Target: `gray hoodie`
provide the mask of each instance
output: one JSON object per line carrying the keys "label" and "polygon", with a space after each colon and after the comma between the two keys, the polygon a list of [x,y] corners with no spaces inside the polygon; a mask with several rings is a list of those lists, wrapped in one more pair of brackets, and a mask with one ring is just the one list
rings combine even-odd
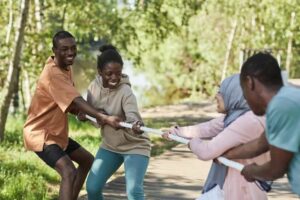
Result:
{"label": "gray hoodie", "polygon": [[[88,90],[87,101],[95,108],[104,110],[108,115],[112,115],[121,117],[125,122],[132,123],[138,120],[142,121],[141,117],[138,110],[136,98],[131,89],[128,75],[123,74],[120,82],[118,86],[114,89],[104,88],[103,85],[101,76],[98,75],[90,84]],[[101,147],[108,150],[119,153],[128,154],[135,154],[144,155],[150,157],[150,141],[148,135],[145,133],[141,135],[134,134],[132,130],[128,129],[122,129],[116,130],[108,125],[104,125],[101,130],[102,138],[102,142]]]}

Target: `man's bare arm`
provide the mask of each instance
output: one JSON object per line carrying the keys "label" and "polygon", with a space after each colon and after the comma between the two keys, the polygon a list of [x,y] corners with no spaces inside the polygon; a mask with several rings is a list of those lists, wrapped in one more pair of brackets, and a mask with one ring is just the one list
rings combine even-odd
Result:
{"label": "man's bare arm", "polygon": [[245,166],[241,173],[248,181],[253,181],[254,179],[259,180],[274,180],[280,178],[285,174],[292,159],[294,154],[291,152],[278,148],[274,146],[270,146],[270,150],[271,160],[268,162],[260,166],[255,164],[255,163]]}
{"label": "man's bare arm", "polygon": [[247,143],[241,145],[232,149],[228,150],[223,156],[229,159],[246,159],[255,157],[259,155],[268,151],[269,149],[269,145],[266,138],[264,132],[260,137]]}
{"label": "man's bare arm", "polygon": [[103,123],[104,124],[108,124],[115,128],[119,128],[120,127],[119,122],[122,120],[118,117],[114,116],[110,116],[106,115],[94,108],[90,105],[81,97],[78,97],[74,99],[70,106],[72,107],[76,107],[79,111],[87,114],[91,116],[96,118],[98,121]]}

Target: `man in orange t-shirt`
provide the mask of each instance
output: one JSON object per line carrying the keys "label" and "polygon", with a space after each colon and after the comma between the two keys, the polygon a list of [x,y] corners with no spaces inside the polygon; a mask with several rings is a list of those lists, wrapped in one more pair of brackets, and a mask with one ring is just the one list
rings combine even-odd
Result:
{"label": "man in orange t-shirt", "polygon": [[[68,122],[67,113],[78,114],[79,111],[94,117],[102,124],[106,123],[118,129],[120,118],[113,116],[108,116],[99,112],[88,104],[75,89],[72,77],[72,71],[71,66],[73,63],[77,52],[75,39],[68,31],[58,31],[53,38],[53,49],[54,56],[49,57],[37,83],[36,90],[31,103],[28,113],[28,117],[24,126],[24,143],[27,150],[33,151],[47,164],[58,172],[62,178],[60,187],[59,200],[73,200],[77,199],[80,190],[93,162],[93,156],[75,141],[68,137]],[[72,161],[78,163],[77,169]]]}

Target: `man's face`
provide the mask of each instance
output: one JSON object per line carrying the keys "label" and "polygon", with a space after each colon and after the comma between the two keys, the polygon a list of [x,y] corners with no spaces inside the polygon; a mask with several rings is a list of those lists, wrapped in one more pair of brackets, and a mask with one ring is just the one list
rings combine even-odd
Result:
{"label": "man's face", "polygon": [[122,76],[122,66],[120,63],[114,62],[110,62],[105,65],[103,70],[101,71],[99,71],[100,76],[102,76],[103,86],[111,89],[116,88],[119,83],[120,83]]}
{"label": "man's face", "polygon": [[56,47],[53,47],[53,51],[60,67],[66,68],[68,66],[73,64],[77,53],[77,51],[75,39],[70,37],[70,38],[59,39],[56,44]]}
{"label": "man's face", "polygon": [[241,81],[241,85],[243,93],[244,96],[249,106],[254,113],[255,114],[259,116],[261,116],[265,114],[265,108],[262,102],[263,102],[261,97],[260,94],[259,86],[253,77],[247,76],[246,80]]}

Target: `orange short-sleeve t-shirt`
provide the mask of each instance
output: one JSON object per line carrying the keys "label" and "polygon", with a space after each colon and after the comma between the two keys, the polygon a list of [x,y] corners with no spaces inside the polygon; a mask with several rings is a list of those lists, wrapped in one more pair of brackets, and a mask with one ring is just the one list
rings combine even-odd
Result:
{"label": "orange short-sleeve t-shirt", "polygon": [[66,70],[59,68],[55,63],[53,57],[49,57],[37,83],[36,89],[28,112],[28,116],[23,129],[25,149],[33,151],[42,151],[44,144],[57,144],[63,149],[67,148],[68,140],[68,120],[66,111],[74,99],[80,95],[74,86],[72,75],[71,67]]}

